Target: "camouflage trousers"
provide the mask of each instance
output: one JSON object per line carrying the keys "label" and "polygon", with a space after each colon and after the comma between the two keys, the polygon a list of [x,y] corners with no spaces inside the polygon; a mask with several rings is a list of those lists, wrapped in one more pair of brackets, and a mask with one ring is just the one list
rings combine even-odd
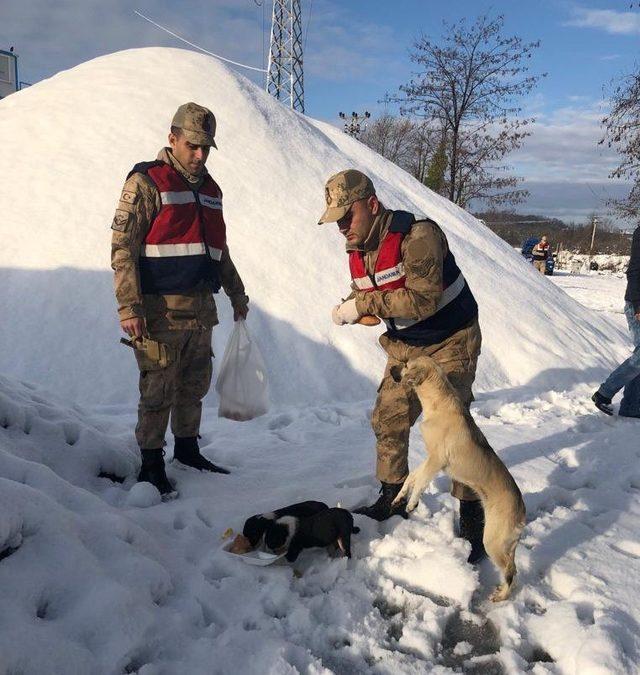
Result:
{"label": "camouflage trousers", "polygon": [[199,330],[170,330],[153,332],[149,337],[168,346],[168,364],[163,366],[149,359],[145,353],[136,350],[135,354],[140,372],[139,386],[140,392],[136,438],[140,448],[151,449],[163,447],[166,430],[171,417],[171,429],[174,435],[180,437],[193,437],[198,435],[202,409],[202,400],[209,390],[212,374],[211,329]]}
{"label": "camouflage trousers", "polygon": [[544,260],[533,260],[533,265],[537,270],[543,274],[545,274],[546,265],[546,261]]}
{"label": "camouflage trousers", "polygon": [[[378,393],[371,421],[376,438],[377,464],[377,478],[382,482],[396,484],[404,482],[409,472],[408,463],[408,447],[410,430],[422,412],[421,404],[414,391],[393,379],[389,370],[394,366],[406,364],[408,360],[421,356],[430,356],[441,366],[464,403],[469,407],[473,400],[472,387],[481,346],[481,333],[477,320],[441,343],[428,346],[412,346],[383,334],[379,341],[389,356]],[[452,493],[455,498],[473,501],[479,499],[475,492],[463,484],[453,481]]]}

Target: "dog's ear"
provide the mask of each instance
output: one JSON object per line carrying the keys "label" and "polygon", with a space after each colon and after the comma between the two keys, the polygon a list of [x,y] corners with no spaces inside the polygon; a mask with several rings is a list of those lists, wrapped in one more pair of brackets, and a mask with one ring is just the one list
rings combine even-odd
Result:
{"label": "dog's ear", "polygon": [[404,365],[395,365],[390,368],[390,374],[395,383],[400,383],[403,377]]}

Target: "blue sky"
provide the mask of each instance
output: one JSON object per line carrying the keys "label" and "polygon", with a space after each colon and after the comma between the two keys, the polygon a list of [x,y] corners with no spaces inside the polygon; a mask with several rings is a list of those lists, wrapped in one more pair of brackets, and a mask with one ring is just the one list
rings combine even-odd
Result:
{"label": "blue sky", "polygon": [[[615,78],[629,71],[640,59],[640,10],[629,12],[629,0],[538,0],[534,2],[451,0],[446,3],[424,0],[368,1],[302,0],[305,41],[305,94],[307,114],[338,124],[337,111],[368,110],[375,114],[382,112],[385,91],[393,95],[412,75],[409,52],[415,39],[422,34],[437,38],[443,32],[443,21],[473,20],[484,12],[505,15],[505,35],[518,35],[528,41],[541,40],[541,46],[531,61],[531,71],[549,73],[523,106],[538,120],[531,138],[509,161],[524,178],[533,198],[518,209],[577,219],[585,218],[594,208],[600,210],[603,196],[626,188],[614,185],[606,178],[616,156],[596,144],[601,134],[599,122],[606,108],[603,89]],[[262,7],[254,0],[142,0],[133,3],[129,0],[2,0],[0,7],[0,49],[14,45],[20,59],[20,78],[32,83],[98,55],[127,48],[146,46],[181,46],[179,42],[132,14],[135,8],[209,50],[251,65],[262,66],[263,47],[268,48],[271,0],[265,0]],[[262,83],[261,74],[241,71],[255,82]]]}

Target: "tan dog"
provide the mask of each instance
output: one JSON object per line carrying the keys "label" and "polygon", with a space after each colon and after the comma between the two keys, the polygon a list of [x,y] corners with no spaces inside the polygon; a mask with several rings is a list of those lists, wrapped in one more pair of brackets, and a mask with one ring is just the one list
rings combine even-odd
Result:
{"label": "tan dog", "polygon": [[491,596],[492,601],[496,602],[508,599],[516,572],[515,549],[525,522],[525,507],[521,493],[510,473],[491,447],[462,402],[440,366],[430,357],[420,357],[409,362],[406,367],[391,372],[395,379],[414,389],[422,405],[424,421],[420,426],[429,457],[408,476],[394,503],[408,498],[407,511],[416,507],[421,495],[439,471],[445,471],[452,478],[472,488],[481,497],[485,518],[483,543],[490,558],[503,574],[504,579]]}

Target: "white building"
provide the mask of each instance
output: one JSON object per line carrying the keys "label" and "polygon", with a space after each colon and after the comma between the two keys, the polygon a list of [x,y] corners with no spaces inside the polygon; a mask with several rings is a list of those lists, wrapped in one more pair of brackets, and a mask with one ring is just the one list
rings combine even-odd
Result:
{"label": "white building", "polygon": [[16,92],[19,88],[18,70],[17,61],[17,55],[10,51],[0,50],[0,100],[12,93]]}

